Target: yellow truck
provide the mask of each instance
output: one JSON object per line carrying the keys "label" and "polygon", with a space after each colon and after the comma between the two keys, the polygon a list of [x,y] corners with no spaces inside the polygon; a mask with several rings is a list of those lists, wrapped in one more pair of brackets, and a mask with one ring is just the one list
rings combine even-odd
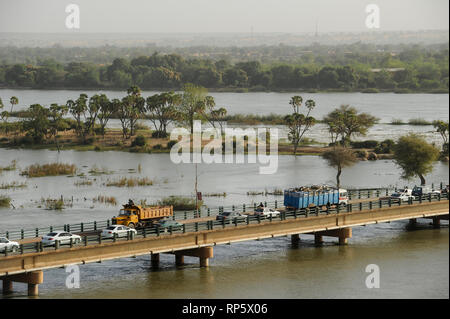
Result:
{"label": "yellow truck", "polygon": [[123,225],[127,226],[131,228],[138,228],[152,225],[162,219],[168,217],[173,216],[173,206],[161,206],[143,207],[136,205],[130,200],[128,204],[123,205],[123,209],[121,209],[118,216],[112,218],[112,223],[118,225]]}

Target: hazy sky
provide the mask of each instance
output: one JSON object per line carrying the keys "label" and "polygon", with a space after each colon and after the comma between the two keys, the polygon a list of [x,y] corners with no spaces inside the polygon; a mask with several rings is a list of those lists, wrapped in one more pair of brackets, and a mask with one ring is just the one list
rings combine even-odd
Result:
{"label": "hazy sky", "polygon": [[[365,25],[366,14],[365,9],[367,4],[376,3],[380,9],[380,31],[449,29],[449,0],[273,0],[103,0],[0,0],[0,32],[165,32],[250,32],[251,28],[256,32],[314,32],[317,20],[320,32],[352,32],[369,31]],[[66,16],[65,7],[72,3],[79,5],[80,11],[80,30],[70,30],[65,27]]]}

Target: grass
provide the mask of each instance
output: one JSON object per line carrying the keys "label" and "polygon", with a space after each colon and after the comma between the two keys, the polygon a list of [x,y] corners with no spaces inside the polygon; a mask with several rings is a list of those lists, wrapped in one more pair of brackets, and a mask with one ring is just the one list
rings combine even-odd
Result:
{"label": "grass", "polygon": [[42,198],[40,202],[44,204],[46,210],[61,210],[69,206],[72,206],[71,202],[67,202],[67,203],[62,199],[54,199],[48,198],[46,199]]}
{"label": "grass", "polygon": [[0,195],[0,208],[9,208],[11,204],[11,198],[3,195]]}
{"label": "grass", "polygon": [[111,196],[111,197],[100,195],[99,195],[95,198],[93,198],[93,201],[94,203],[97,202],[105,204],[110,204],[114,206],[116,206],[117,205],[117,201],[115,197]]}
{"label": "grass", "polygon": [[0,174],[4,171],[12,171],[16,170],[17,166],[17,161],[15,160],[13,160],[10,165],[3,167],[0,166]]}
{"label": "grass", "polygon": [[27,186],[26,183],[12,182],[10,183],[4,183],[0,184],[0,189],[4,190],[8,189],[12,189],[25,188]]}
{"label": "grass", "polygon": [[122,177],[116,180],[109,180],[106,182],[106,186],[109,187],[113,186],[118,187],[126,187],[145,186],[149,186],[153,185],[154,182],[150,179],[146,177],[142,178],[132,178]]}
{"label": "grass", "polygon": [[81,180],[76,182],[73,184],[76,186],[90,186],[94,183],[90,180]]}
{"label": "grass", "polygon": [[408,123],[410,125],[432,125],[432,123],[428,121],[418,118],[416,119],[410,119]]}
{"label": "grass", "polygon": [[[164,206],[173,206],[174,210],[195,210],[196,208],[195,198],[179,196],[170,196],[158,201],[155,205]],[[203,202],[202,201],[198,201],[198,207],[202,206]]]}
{"label": "grass", "polygon": [[115,172],[111,171],[110,171],[105,168],[100,169],[95,165],[89,170],[89,174],[92,175],[96,176],[101,175],[109,175]]}
{"label": "grass", "polygon": [[273,191],[267,191],[266,189],[265,194],[266,196],[269,195],[281,196],[285,194],[284,193],[282,189],[275,188],[275,189],[271,190]]}
{"label": "grass", "polygon": [[62,175],[74,175],[76,172],[76,166],[72,164],[54,163],[40,165],[39,164],[35,164],[28,167],[23,171],[22,170],[21,175],[27,176],[31,178],[34,177],[55,176]]}
{"label": "grass", "polygon": [[398,119],[393,119],[390,124],[393,125],[404,125],[407,123],[403,122],[403,120],[399,119]]}
{"label": "grass", "polygon": [[248,191],[247,194],[249,196],[251,196],[264,195],[264,192],[254,191]]}
{"label": "grass", "polygon": [[281,125],[285,124],[284,117],[283,115],[280,115],[272,113],[268,115],[241,114],[237,114],[231,115],[226,116],[225,120],[229,123],[242,124],[252,125],[263,124]]}
{"label": "grass", "polygon": [[202,195],[205,197],[226,197],[227,193],[226,195],[226,192],[222,192],[224,193],[206,193]]}

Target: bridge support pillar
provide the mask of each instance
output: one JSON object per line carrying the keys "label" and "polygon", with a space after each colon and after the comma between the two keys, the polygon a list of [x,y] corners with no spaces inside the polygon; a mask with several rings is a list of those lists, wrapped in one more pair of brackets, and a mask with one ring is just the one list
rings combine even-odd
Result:
{"label": "bridge support pillar", "polygon": [[9,294],[11,293],[13,289],[13,285],[11,280],[3,279],[2,284],[2,292],[4,295]]}
{"label": "bridge support pillar", "polygon": [[184,265],[184,256],[182,255],[176,254],[175,257],[175,262],[177,266],[181,266]]}
{"label": "bridge support pillar", "polygon": [[299,234],[294,234],[292,235],[291,236],[291,244],[294,246],[298,246],[299,242],[300,242],[300,238]]}
{"label": "bridge support pillar", "polygon": [[323,236],[317,233],[318,234],[314,234],[314,238],[316,246],[317,245],[321,245],[323,242]]}
{"label": "bridge support pillar", "polygon": [[417,223],[417,219],[415,218],[411,219],[409,219],[409,227],[415,227]]}
{"label": "bridge support pillar", "polygon": [[336,237],[339,239],[339,245],[343,245],[347,244],[349,238],[353,237],[352,236],[352,228],[348,227],[347,228],[335,229],[331,230],[321,231],[313,233],[315,238],[315,245],[319,245],[323,243],[323,236]]}
{"label": "bridge support pillar", "polygon": [[38,296],[38,285],[43,283],[43,270],[38,271],[34,271],[26,273],[4,276],[0,278],[3,282],[3,294],[6,294],[12,292],[12,282],[28,283],[28,296]]}
{"label": "bridge support pillar", "polygon": [[440,220],[439,216],[434,216],[432,220],[433,220],[433,227],[436,228],[440,228]]}
{"label": "bridge support pillar", "polygon": [[151,267],[153,268],[157,268],[159,267],[160,255],[158,254],[153,254],[152,252],[151,257]]}
{"label": "bridge support pillar", "polygon": [[180,265],[184,264],[184,256],[197,257],[199,258],[200,267],[208,267],[209,265],[209,258],[213,258],[213,247],[199,247],[201,248],[197,248],[177,251],[172,253],[176,255],[176,265]]}

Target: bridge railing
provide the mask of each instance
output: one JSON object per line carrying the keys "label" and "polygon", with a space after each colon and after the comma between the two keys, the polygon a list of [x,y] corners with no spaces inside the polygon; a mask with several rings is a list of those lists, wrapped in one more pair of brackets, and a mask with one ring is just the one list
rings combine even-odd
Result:
{"label": "bridge railing", "polygon": [[[13,230],[4,232],[0,232],[0,237],[6,237],[11,240],[19,240],[27,238],[36,238],[41,237],[53,231],[65,231],[75,233],[97,232],[113,224],[110,219],[107,220],[95,221],[83,223],[69,224],[61,225],[57,226],[39,227],[31,229],[27,229]],[[239,205],[220,206],[215,208],[203,208],[197,211],[175,211],[172,220],[184,220],[215,216],[224,211],[236,211],[244,213],[255,210],[258,204],[255,202]],[[364,199],[385,197],[397,189],[394,188],[375,188],[371,189],[348,189],[349,198],[357,198]],[[372,201],[358,204],[358,209],[370,209],[370,207],[376,207],[376,205],[384,207],[389,204],[389,201],[383,201],[375,203]],[[265,207],[277,209],[283,206],[283,201],[274,200],[276,201],[262,202]],[[354,205],[349,205],[350,209],[354,209]],[[440,183],[440,188],[443,189],[443,183]],[[425,196],[422,200],[426,200]],[[415,200],[420,202],[420,199]]]}
{"label": "bridge railing", "polygon": [[[104,239],[100,233],[94,234],[88,234],[82,237],[82,242],[76,245],[83,245],[98,244],[106,241],[131,240],[135,238],[143,238],[153,236],[169,236],[173,234],[211,230],[219,228],[234,227],[245,224],[252,224],[264,222],[270,222],[289,219],[306,218],[327,214],[339,214],[363,210],[367,210],[390,207],[445,200],[449,201],[449,193],[442,193],[426,195],[406,202],[390,199],[382,199],[351,204],[345,206],[333,206],[329,207],[323,206],[310,207],[305,209],[284,211],[274,216],[265,217],[258,215],[247,215],[242,217],[226,220],[208,220],[194,221],[175,227],[162,228],[154,226],[138,229],[135,236],[130,232],[123,238]],[[61,245],[57,244],[53,247],[44,247],[41,241],[33,242],[20,245],[19,251],[15,253],[21,254],[48,250],[61,249]],[[12,252],[4,251],[3,255],[8,255]],[[75,246],[74,241],[68,245]],[[91,227],[95,224],[91,222]]]}

